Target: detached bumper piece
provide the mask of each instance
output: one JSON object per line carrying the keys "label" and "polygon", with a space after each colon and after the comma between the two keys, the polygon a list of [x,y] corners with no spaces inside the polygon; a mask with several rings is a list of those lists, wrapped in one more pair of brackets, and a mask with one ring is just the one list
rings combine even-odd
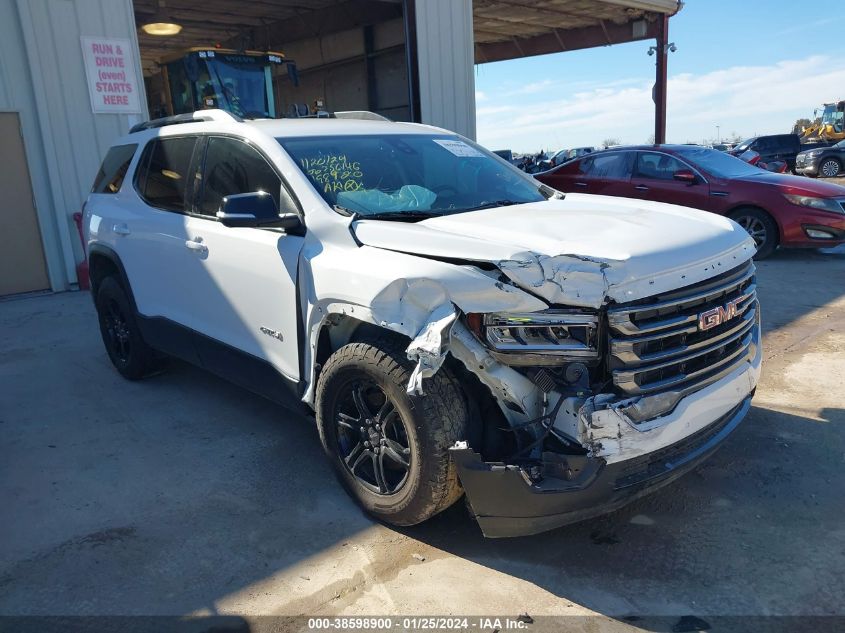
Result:
{"label": "detached bumper piece", "polygon": [[484,535],[488,537],[510,537],[534,534],[610,512],[672,481],[695,467],[713,452],[737,427],[750,409],[750,395],[736,407],[707,427],[677,443],[643,456],[609,464],[604,459],[544,453],[542,463],[528,466],[483,461],[480,455],[470,448],[452,448],[451,454],[470,505]]}

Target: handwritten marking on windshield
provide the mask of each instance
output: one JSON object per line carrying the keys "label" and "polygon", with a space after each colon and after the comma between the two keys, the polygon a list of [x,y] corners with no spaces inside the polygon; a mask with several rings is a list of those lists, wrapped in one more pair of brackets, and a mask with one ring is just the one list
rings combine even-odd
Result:
{"label": "handwritten marking on windshield", "polygon": [[329,193],[341,191],[356,191],[364,188],[362,182],[363,174],[359,161],[350,161],[345,154],[330,155],[322,155],[312,158],[300,158],[300,163],[308,176],[323,187],[324,192]]}

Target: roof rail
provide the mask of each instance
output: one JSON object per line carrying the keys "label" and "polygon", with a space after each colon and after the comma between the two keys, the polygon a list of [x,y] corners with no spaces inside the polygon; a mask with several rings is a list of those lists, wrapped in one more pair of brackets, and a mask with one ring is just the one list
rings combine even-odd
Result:
{"label": "roof rail", "polygon": [[230,121],[243,122],[242,118],[230,112],[220,109],[208,109],[156,119],[137,124],[130,129],[130,134],[145,130],[163,127],[172,125],[195,122],[222,121]]}
{"label": "roof rail", "polygon": [[382,115],[369,111],[342,111],[333,113],[335,118],[346,119],[356,119],[393,122],[392,120]]}

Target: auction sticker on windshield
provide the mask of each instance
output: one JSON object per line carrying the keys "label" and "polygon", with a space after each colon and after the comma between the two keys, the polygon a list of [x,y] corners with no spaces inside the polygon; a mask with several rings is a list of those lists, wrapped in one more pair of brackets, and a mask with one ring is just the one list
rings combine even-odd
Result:
{"label": "auction sticker on windshield", "polygon": [[485,155],[473,147],[462,141],[458,140],[450,140],[434,139],[434,142],[440,145],[455,155],[461,157],[484,157]]}

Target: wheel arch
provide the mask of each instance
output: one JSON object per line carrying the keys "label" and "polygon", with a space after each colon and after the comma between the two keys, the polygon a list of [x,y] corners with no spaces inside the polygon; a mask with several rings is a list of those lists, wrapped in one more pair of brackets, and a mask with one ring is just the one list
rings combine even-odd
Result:
{"label": "wheel arch", "polygon": [[757,203],[738,203],[725,212],[725,216],[732,219],[732,217],[739,211],[745,209],[753,209],[765,213],[774,223],[778,230],[776,246],[780,244],[784,233],[784,229],[779,219],[765,208]]}
{"label": "wheel arch", "polygon": [[391,329],[363,319],[358,318],[343,312],[336,312],[325,317],[318,326],[315,351],[313,358],[313,370],[311,374],[311,379],[315,384],[318,379],[321,368],[333,353],[348,343],[388,336],[403,340],[407,346],[410,342],[410,337]]}
{"label": "wheel arch", "polygon": [[[466,368],[463,363],[450,354],[443,364],[459,379],[458,386],[463,393],[468,409],[468,439],[473,446],[483,447],[485,454],[504,455],[511,446],[495,433],[495,428],[505,428],[508,424],[491,389],[480,381],[477,376]],[[386,337],[394,340],[404,348],[412,342],[411,337],[394,329],[355,317],[347,313],[338,312],[327,316],[319,325],[309,384],[309,391],[314,392],[319,381],[321,370],[331,355],[348,343],[369,342]]]}
{"label": "wheel arch", "polygon": [[133,310],[137,313],[137,308],[131,286],[124,267],[117,253],[109,247],[101,244],[92,244],[89,248],[88,256],[90,284],[92,297],[96,298],[101,283],[107,276],[115,276],[127,294]]}

